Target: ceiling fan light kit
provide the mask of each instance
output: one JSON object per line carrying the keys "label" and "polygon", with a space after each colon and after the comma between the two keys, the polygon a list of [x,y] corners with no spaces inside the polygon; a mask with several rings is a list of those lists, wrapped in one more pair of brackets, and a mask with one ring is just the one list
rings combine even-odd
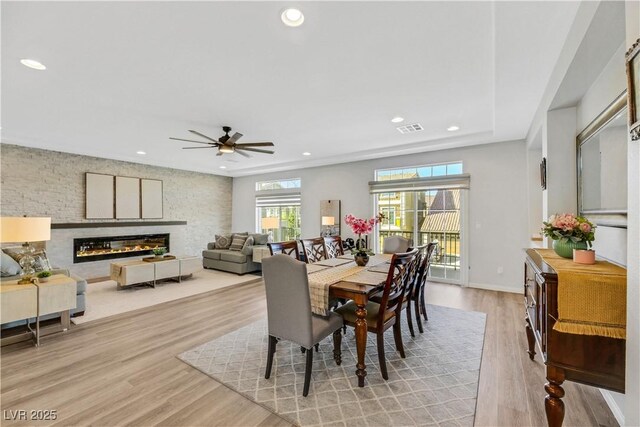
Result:
{"label": "ceiling fan light kit", "polygon": [[237,132],[232,135],[234,136],[229,136],[229,132],[231,132],[232,128],[228,126],[223,126],[224,135],[216,140],[192,129],[188,131],[207,140],[208,141],[202,141],[170,137],[169,139],[180,141],[202,144],[207,146],[193,147],[183,147],[183,149],[216,148],[218,149],[217,157],[224,154],[237,153],[245,157],[252,157],[244,151],[248,151],[269,154],[274,154],[274,151],[254,148],[255,147],[274,146],[273,142],[264,142],[246,143],[238,144],[236,141],[240,139],[243,135]]}

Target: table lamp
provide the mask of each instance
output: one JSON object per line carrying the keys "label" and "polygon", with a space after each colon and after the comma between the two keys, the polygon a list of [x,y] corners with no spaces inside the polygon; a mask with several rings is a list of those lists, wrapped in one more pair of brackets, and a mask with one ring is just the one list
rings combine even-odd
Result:
{"label": "table lamp", "polygon": [[321,219],[321,223],[324,228],[323,233],[324,236],[328,236],[331,235],[331,229],[335,224],[335,218],[332,216],[322,216]]}
{"label": "table lamp", "polygon": [[51,218],[45,217],[28,217],[4,217],[0,218],[0,243],[23,243],[23,255],[19,262],[23,272],[21,280],[17,283],[22,284],[30,283],[35,272],[33,265],[35,261],[33,257],[34,249],[29,242],[49,241],[51,234]]}
{"label": "table lamp", "polygon": [[[261,219],[261,226],[262,230],[269,230],[278,229],[280,225],[280,221],[278,217],[266,217]],[[272,233],[273,232],[269,231],[269,235],[273,238]]]}

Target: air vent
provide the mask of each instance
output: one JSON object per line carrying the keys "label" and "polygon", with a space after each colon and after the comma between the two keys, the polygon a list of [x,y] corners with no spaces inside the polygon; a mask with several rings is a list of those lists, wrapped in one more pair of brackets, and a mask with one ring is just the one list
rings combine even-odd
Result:
{"label": "air vent", "polygon": [[413,124],[397,127],[397,129],[400,133],[405,134],[411,133],[418,132],[423,130],[423,128],[420,124],[416,123],[414,124]]}

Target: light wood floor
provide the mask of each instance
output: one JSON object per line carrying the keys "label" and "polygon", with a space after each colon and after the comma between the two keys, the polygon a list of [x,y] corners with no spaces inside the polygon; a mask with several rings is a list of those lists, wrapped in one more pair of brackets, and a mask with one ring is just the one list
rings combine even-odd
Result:
{"label": "light wood floor", "polygon": [[[208,426],[254,426],[289,425],[286,421],[232,391],[177,359],[177,354],[266,316],[265,298],[261,283],[255,283],[220,290],[77,326],[73,325],[69,332],[44,338],[40,349],[24,343],[2,348],[1,365],[1,405],[4,416],[8,410],[57,410],[56,422],[13,422],[3,419],[1,425],[84,425],[107,426],[125,425]],[[522,303],[520,295],[430,283],[428,290],[429,303],[488,313],[476,416],[476,426],[546,426],[543,403],[545,378],[540,357],[533,361],[527,358]],[[565,382],[567,412],[564,424],[568,426],[616,426],[616,422],[597,389]]]}

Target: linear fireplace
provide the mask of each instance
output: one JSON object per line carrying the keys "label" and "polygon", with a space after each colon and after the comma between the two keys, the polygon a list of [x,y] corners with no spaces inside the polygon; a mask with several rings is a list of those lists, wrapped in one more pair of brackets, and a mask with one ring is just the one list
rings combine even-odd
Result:
{"label": "linear fireplace", "polygon": [[110,259],[146,255],[151,254],[153,249],[161,247],[165,247],[169,252],[170,246],[170,234],[152,234],[125,236],[76,238],[74,240],[73,263],[79,263]]}

